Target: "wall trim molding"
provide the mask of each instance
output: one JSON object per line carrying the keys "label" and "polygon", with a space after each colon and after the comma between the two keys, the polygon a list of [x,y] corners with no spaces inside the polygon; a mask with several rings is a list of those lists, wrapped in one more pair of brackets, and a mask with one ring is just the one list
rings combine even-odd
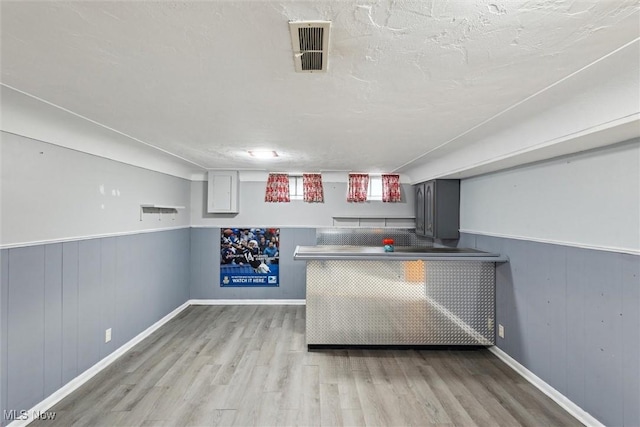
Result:
{"label": "wall trim molding", "polygon": [[577,405],[561,393],[526,368],[502,350],[496,346],[489,347],[489,349],[496,357],[506,364],[534,386],[550,398],[579,421],[587,426],[600,427],[604,427],[604,425],[590,414]]}
{"label": "wall trim molding", "polygon": [[34,414],[45,413],[56,404],[83,385],[96,375],[109,366],[136,345],[190,306],[189,301],[187,301],[166,315],[110,354],[76,377],[32,408],[27,413],[28,419],[16,420],[8,424],[7,427],[20,427],[27,426],[30,422],[34,421]]}
{"label": "wall trim molding", "polygon": [[468,229],[464,229],[460,228],[460,233],[463,233],[493,237],[505,238],[519,240],[523,240],[550,244],[587,249],[611,252],[631,254],[632,255],[640,255],[640,249],[635,249],[606,246],[593,245],[564,241],[531,237],[491,232],[480,231]]}
{"label": "wall trim molding", "polygon": [[183,226],[172,227],[130,231],[99,234],[93,235],[79,236],[55,239],[51,239],[38,241],[25,242],[6,244],[1,244],[0,249],[8,249],[33,246],[78,241],[114,237],[150,233],[175,230],[189,228],[193,228],[187,224]]}
{"label": "wall trim molding", "polygon": [[187,302],[191,305],[306,305],[306,299],[192,299]]}

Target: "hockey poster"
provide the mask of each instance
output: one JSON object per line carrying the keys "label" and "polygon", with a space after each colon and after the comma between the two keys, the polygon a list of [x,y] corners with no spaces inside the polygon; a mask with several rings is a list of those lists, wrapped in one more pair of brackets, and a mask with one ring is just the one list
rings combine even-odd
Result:
{"label": "hockey poster", "polygon": [[279,228],[222,228],[220,239],[220,287],[279,287]]}

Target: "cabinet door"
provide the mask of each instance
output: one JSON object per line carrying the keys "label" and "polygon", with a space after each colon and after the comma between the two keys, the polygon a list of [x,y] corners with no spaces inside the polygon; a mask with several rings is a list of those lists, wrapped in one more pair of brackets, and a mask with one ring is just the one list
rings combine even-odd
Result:
{"label": "cabinet door", "polygon": [[424,235],[430,237],[434,237],[435,229],[435,181],[429,181],[424,184]]}
{"label": "cabinet door", "polygon": [[424,184],[419,184],[415,186],[415,207],[416,205],[415,219],[416,235],[424,235],[425,227],[425,205]]}
{"label": "cabinet door", "polygon": [[207,204],[209,213],[238,213],[238,171],[209,171],[208,176],[208,197]]}

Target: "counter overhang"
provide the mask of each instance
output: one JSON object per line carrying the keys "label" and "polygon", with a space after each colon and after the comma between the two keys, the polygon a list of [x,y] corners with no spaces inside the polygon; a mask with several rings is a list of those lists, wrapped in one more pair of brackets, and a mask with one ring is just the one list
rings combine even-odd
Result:
{"label": "counter overhang", "polygon": [[484,252],[473,249],[465,248],[425,247],[396,247],[394,252],[386,252],[383,247],[367,246],[297,246],[294,255],[294,260],[393,260],[402,261],[425,260],[452,261],[506,262],[509,260],[506,256],[495,253]]}

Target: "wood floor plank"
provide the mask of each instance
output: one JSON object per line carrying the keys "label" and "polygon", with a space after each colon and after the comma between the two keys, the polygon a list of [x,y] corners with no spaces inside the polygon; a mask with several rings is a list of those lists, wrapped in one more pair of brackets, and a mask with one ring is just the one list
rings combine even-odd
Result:
{"label": "wood floor plank", "polygon": [[173,378],[172,382],[164,381],[158,381],[157,386],[164,386],[164,392],[157,401],[150,419],[165,420],[175,419],[175,414],[185,408],[190,402],[185,399],[185,397],[192,386],[197,375],[210,360],[208,357],[196,357],[186,359],[191,360],[191,364],[183,366],[178,370],[182,374]]}
{"label": "wood floor plank", "polygon": [[234,426],[240,426],[244,427],[249,426],[254,426],[258,425],[258,419],[259,407],[251,406],[253,407],[243,407],[240,409],[236,410],[236,414],[233,423]]}
{"label": "wood floor plank", "polygon": [[[426,413],[423,411],[408,413],[401,409],[411,407],[408,403],[408,396],[396,394],[393,386],[388,383],[379,383],[373,385],[378,399],[379,405],[385,414],[385,418],[390,422],[384,425],[400,425],[404,426],[421,425],[427,426],[433,424],[425,417]],[[416,424],[419,419],[420,423]]]}
{"label": "wood floor plank", "polygon": [[320,380],[322,384],[338,384],[340,377],[350,371],[350,367],[346,362],[348,358],[346,351],[333,351],[330,353],[319,351],[307,352],[307,364],[314,364],[320,367]]}
{"label": "wood floor plank", "polygon": [[298,421],[298,425],[313,426],[319,426],[321,421],[320,392],[319,369],[318,366],[303,365],[302,370],[301,410],[299,413],[300,418]]}
{"label": "wood floor plank", "polygon": [[370,372],[365,369],[353,370],[356,384],[357,390],[365,421],[367,426],[382,426],[397,425],[392,423],[391,414],[388,413],[380,400],[379,395],[374,385]]}
{"label": "wood floor plank", "polygon": [[503,363],[487,350],[459,351],[445,350],[367,349],[356,348],[307,351],[305,343],[303,306],[191,306],[51,409],[57,412],[56,421],[34,421],[32,426],[260,426],[465,426],[580,426],[579,422]]}
{"label": "wood floor plank", "polygon": [[[258,359],[256,363],[259,365],[269,365],[272,361],[275,355],[276,347],[280,330],[276,328],[268,328],[262,332],[262,338],[260,346],[256,349],[260,351]],[[266,322],[265,325],[269,325]]]}
{"label": "wood floor plank", "polygon": [[273,426],[277,425],[278,415],[282,400],[282,392],[262,392],[261,394],[260,401],[256,404],[259,406],[258,419],[261,425],[269,426]]}
{"label": "wood floor plank", "polygon": [[340,394],[338,385],[333,383],[319,383],[320,405],[320,424],[324,426],[335,426],[344,425],[342,414],[340,407]]}
{"label": "wood floor plank", "polygon": [[184,395],[184,399],[196,405],[205,403],[202,398],[206,396],[210,389],[212,381],[215,376],[220,369],[221,365],[205,364],[201,368],[187,389]]}
{"label": "wood floor plank", "polygon": [[338,387],[340,398],[340,409],[347,410],[353,409],[362,412],[362,408],[355,378],[354,371],[349,370],[338,378]]}
{"label": "wood floor plank", "polygon": [[426,368],[422,361],[415,363],[414,359],[404,357],[396,359],[401,367],[406,382],[411,392],[409,395],[418,399],[422,404],[421,409],[426,414],[425,423],[432,424],[447,424],[453,422],[434,391],[430,382],[425,379],[424,371],[420,368]]}
{"label": "wood floor plank", "polygon": [[539,418],[535,420],[531,419],[531,411],[526,408],[505,388],[500,385],[495,379],[488,375],[478,375],[476,377],[482,384],[488,392],[492,394],[497,401],[517,420],[520,425],[527,427],[538,427],[543,424],[545,425],[549,425],[548,419],[543,418]]}
{"label": "wood floor plank", "polygon": [[[227,390],[227,398],[223,409],[242,409],[242,403],[247,393],[252,393],[255,391],[250,388],[251,381],[255,381],[254,373],[258,373],[254,369],[258,355],[256,351],[250,351],[252,352],[247,352],[238,360],[237,368],[229,380],[229,386]],[[259,379],[264,382],[263,378]]]}
{"label": "wood floor plank", "polygon": [[341,425],[348,426],[366,426],[364,415],[362,410],[358,408],[359,409],[341,409],[342,418],[344,423]]}
{"label": "wood floor plank", "polygon": [[[123,412],[121,420],[130,425],[142,425],[149,417],[149,415],[155,407],[156,403],[159,399],[166,391],[166,387],[152,387],[144,396],[135,407],[128,411]],[[80,425],[93,425],[92,421],[87,423],[83,423]]]}
{"label": "wood floor plank", "polygon": [[302,404],[303,370],[303,363],[302,363],[304,356],[302,352],[289,352],[286,357],[286,370],[285,375],[282,379],[281,383],[281,390],[283,393],[282,409],[300,409]]}
{"label": "wood floor plank", "polygon": [[520,385],[519,387],[524,389],[525,395],[527,396],[526,400],[537,403],[534,407],[530,410],[532,414],[539,414],[537,419],[548,419],[550,425],[577,426],[583,425],[577,420],[571,417],[567,421],[567,413],[558,405],[545,395],[540,392],[530,385]]}
{"label": "wood floor plank", "polygon": [[[253,365],[249,375],[249,379],[246,383],[245,391],[242,393],[239,405],[239,409],[254,408],[259,408],[258,402],[261,402],[264,392],[264,387],[269,369],[269,366],[259,365]],[[255,357],[251,360],[255,361]]]}
{"label": "wood floor plank", "polygon": [[224,353],[219,354],[219,356],[212,356],[212,359],[221,364],[221,368],[214,377],[212,381],[213,384],[224,385],[228,385],[235,374],[239,364],[243,357],[249,342],[245,339],[239,339],[240,334],[234,334],[233,338],[229,339],[226,343]]}
{"label": "wood floor plank", "polygon": [[431,366],[419,366],[418,369],[422,377],[430,386],[434,394],[442,406],[446,414],[454,425],[472,427],[477,425],[473,419],[461,404],[447,384],[438,374],[436,370]]}
{"label": "wood floor plank", "polygon": [[458,367],[446,363],[451,356],[446,353],[431,353],[428,362],[436,371],[441,373],[441,377],[451,390],[456,399],[477,425],[481,427],[486,426],[495,426],[496,422],[492,416],[472,392],[465,385],[462,377],[457,371]]}
{"label": "wood floor plank", "polygon": [[474,366],[470,361],[474,356],[473,354],[467,355],[462,355],[458,353],[444,360],[444,363],[449,365],[458,375],[465,387],[470,391],[489,413],[492,417],[496,425],[505,426],[520,426],[521,424],[501,403],[492,393],[489,393],[482,381],[477,378],[481,371]]}
{"label": "wood floor plank", "polygon": [[281,408],[278,413],[277,421],[275,425],[278,426],[298,426],[297,421],[298,417],[299,409],[283,409]]}
{"label": "wood floor plank", "polygon": [[[583,425],[572,417],[567,417],[567,412],[545,395],[533,387],[523,378],[498,359],[488,352],[483,364],[484,372],[495,380],[497,384],[513,397],[515,401],[524,407],[529,414],[537,414],[536,418],[539,424],[551,425],[578,426]],[[530,422],[528,418],[523,423]]]}
{"label": "wood floor plank", "polygon": [[211,426],[229,426],[234,425],[234,421],[237,413],[237,411],[233,410],[217,410],[214,414],[213,420],[212,421]]}
{"label": "wood floor plank", "polygon": [[297,318],[294,321],[292,336],[291,340],[290,351],[306,351],[305,326],[305,320]]}
{"label": "wood floor plank", "polygon": [[141,425],[141,427],[166,427],[169,425],[166,421],[162,420],[161,421],[155,420],[145,420]]}

